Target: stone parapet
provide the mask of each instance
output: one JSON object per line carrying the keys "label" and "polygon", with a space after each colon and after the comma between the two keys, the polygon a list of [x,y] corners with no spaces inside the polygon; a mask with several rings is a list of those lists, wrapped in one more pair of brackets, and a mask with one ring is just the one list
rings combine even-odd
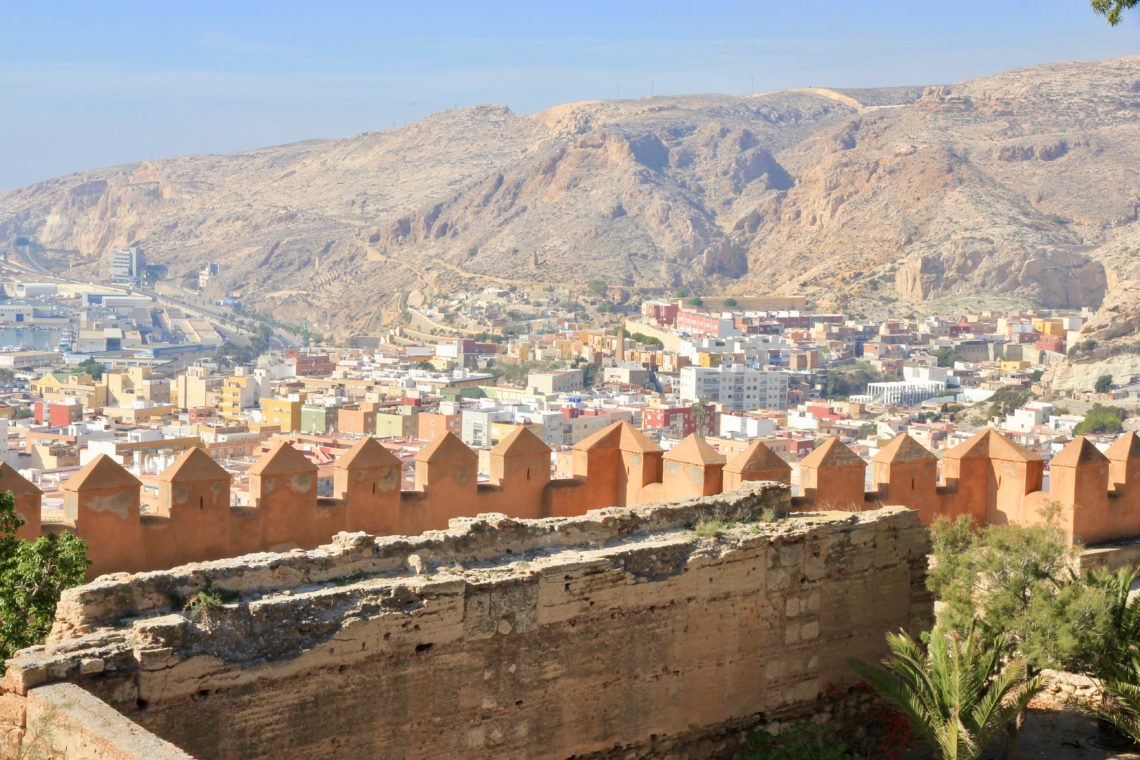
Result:
{"label": "stone parapet", "polygon": [[[48,646],[26,650],[9,662],[2,698],[22,700],[48,684],[74,682],[144,728],[200,758],[339,757],[567,757],[627,748],[643,752],[663,740],[679,751],[721,726],[736,728],[814,713],[821,692],[854,681],[847,657],[876,658],[884,651],[884,633],[902,628],[917,633],[932,624],[932,602],[924,584],[928,539],[915,511],[895,507],[857,513],[798,513],[770,520],[789,506],[787,486],[748,482],[739,492],[667,504],[594,510],[577,517],[525,520],[493,514],[453,520],[448,529],[410,538],[341,534],[331,546],[276,555],[261,554],[130,576],[111,576],[65,593]],[[203,590],[224,601],[206,608],[185,601]],[[693,529],[715,519],[718,531]]]}

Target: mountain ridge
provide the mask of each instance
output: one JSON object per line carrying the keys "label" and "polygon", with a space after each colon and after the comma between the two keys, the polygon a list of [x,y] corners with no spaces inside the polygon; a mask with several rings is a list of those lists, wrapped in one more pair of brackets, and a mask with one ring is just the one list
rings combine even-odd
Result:
{"label": "mountain ridge", "polygon": [[182,156],[66,175],[0,195],[0,245],[28,236],[44,247],[46,263],[94,273],[116,247],[139,241],[153,260],[189,269],[213,259],[223,265],[216,289],[240,289],[253,307],[287,319],[316,314],[314,330],[343,336],[395,320],[401,295],[413,290],[444,292],[484,281],[577,288],[592,277],[648,293],[683,287],[697,290],[799,292],[822,304],[920,310],[930,299],[1000,293],[1045,306],[1112,306],[1125,310],[1105,326],[1091,322],[1089,335],[1103,334],[1102,353],[1125,344],[1131,334],[1109,335],[1134,315],[1126,297],[1140,280],[1137,263],[1140,127],[1140,55],[1104,61],[1044,64],[953,84],[854,89],[810,87],[740,97],[716,94],[570,102],[524,116],[502,105],[481,105],[441,112],[401,128],[338,139],[317,139],[226,155]]}

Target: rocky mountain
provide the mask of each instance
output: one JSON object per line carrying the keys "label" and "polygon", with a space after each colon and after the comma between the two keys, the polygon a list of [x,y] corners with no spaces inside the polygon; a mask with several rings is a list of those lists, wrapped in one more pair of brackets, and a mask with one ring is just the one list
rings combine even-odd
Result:
{"label": "rocky mountain", "polygon": [[41,246],[45,263],[95,272],[114,248],[137,241],[176,275],[214,259],[223,265],[217,288],[239,288],[255,308],[293,319],[306,314],[317,330],[342,335],[370,332],[395,316],[402,294],[492,284],[580,286],[593,277],[646,292],[683,286],[699,291],[806,293],[821,303],[920,311],[933,298],[1000,295],[1047,306],[1101,306],[1089,329],[1097,358],[1130,347],[1140,321],[1140,56],[1094,63],[1063,63],[1024,69],[948,86],[849,90],[811,88],[741,97],[712,95],[571,103],[526,117],[501,106],[480,106],[436,114],[403,129],[275,147],[228,156],[192,156],[84,172],[0,195],[0,246],[26,236]]}

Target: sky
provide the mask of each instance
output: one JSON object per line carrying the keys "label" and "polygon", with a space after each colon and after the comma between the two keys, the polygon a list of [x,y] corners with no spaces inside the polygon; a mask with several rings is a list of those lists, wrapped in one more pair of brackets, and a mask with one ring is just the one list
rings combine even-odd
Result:
{"label": "sky", "polygon": [[78,170],[189,153],[230,152],[317,137],[336,137],[392,128],[440,110],[480,103],[504,103],[520,114],[575,100],[705,92],[740,94],[806,86],[857,87],[949,83],[1019,67],[1064,60],[1093,60],[1140,54],[1140,8],[1113,29],[1082,0],[956,0],[941,3],[853,0],[720,2],[713,0],[518,2],[427,0],[178,2],[88,2],[0,0],[0,191]]}

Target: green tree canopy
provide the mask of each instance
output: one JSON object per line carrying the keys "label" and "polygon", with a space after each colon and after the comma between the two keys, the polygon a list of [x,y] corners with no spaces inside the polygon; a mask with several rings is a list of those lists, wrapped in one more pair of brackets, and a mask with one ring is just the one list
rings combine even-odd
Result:
{"label": "green tree canopy", "polygon": [[82,583],[89,563],[84,542],[72,533],[53,534],[32,540],[17,540],[14,534],[24,521],[16,511],[12,492],[0,493],[0,663],[18,650],[44,641],[50,629],[61,593],[64,589]]}
{"label": "green tree canopy", "polygon": [[1073,559],[1080,550],[1055,524],[1056,513],[1046,510],[1043,523],[1034,526],[990,525],[976,531],[969,517],[962,517],[953,523],[941,517],[932,525],[933,563],[926,584],[944,605],[939,615],[939,629],[965,631],[975,624],[983,635],[1001,641],[1009,655],[1025,657],[1032,672],[1048,667],[1089,673],[1119,637],[1119,592],[1114,592],[1112,584],[1079,577],[1072,569]]}
{"label": "green tree canopy", "polygon": [[94,378],[92,379],[99,380],[104,372],[104,365],[93,357],[85,360],[78,365],[78,369]]}
{"label": "green tree canopy", "polygon": [[1109,24],[1115,26],[1121,21],[1123,11],[1134,8],[1140,0],[1091,0],[1091,6],[1095,12],[1105,17]]}
{"label": "green tree canopy", "polygon": [[1074,432],[1078,435],[1085,435],[1099,433],[1115,433],[1123,431],[1123,421],[1126,415],[1124,410],[1118,407],[1101,405],[1097,402],[1086,414],[1085,419],[1074,428]]}
{"label": "green tree canopy", "polygon": [[1099,376],[1095,382],[1094,387],[1095,392],[1100,393],[1108,393],[1113,388],[1113,377],[1107,374]]}
{"label": "green tree canopy", "polygon": [[1004,387],[997,390],[990,398],[989,417],[1003,417],[1013,413],[1027,402],[1031,396],[1030,392]]}
{"label": "green tree canopy", "polygon": [[628,338],[633,341],[649,347],[658,348],[663,348],[663,341],[657,337],[647,336],[641,333],[634,333]]}

